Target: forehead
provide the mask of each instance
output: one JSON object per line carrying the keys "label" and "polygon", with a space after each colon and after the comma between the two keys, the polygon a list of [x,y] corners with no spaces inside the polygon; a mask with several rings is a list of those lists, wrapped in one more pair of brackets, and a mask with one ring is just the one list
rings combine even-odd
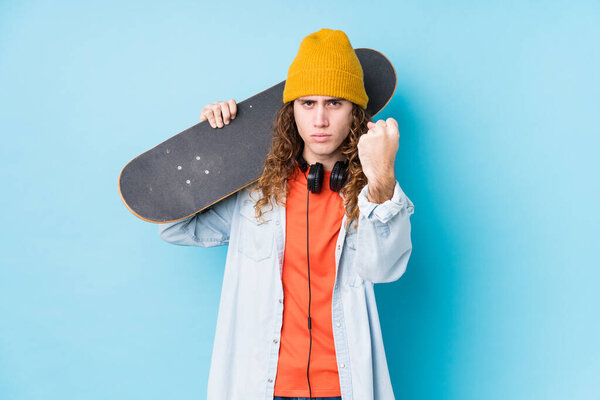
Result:
{"label": "forehead", "polygon": [[345,99],[338,97],[327,96],[317,95],[311,95],[309,96],[305,96],[298,98],[298,100],[303,101],[309,100],[314,101],[330,101],[334,100],[341,101],[346,101]]}

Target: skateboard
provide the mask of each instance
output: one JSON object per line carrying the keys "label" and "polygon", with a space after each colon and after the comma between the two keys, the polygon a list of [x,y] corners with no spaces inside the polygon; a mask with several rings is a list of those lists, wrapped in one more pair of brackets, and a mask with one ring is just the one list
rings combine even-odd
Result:
{"label": "skateboard", "polygon": [[[237,104],[237,117],[219,129],[212,128],[209,122],[205,120],[175,135],[131,160],[121,171],[118,181],[119,194],[126,207],[136,216],[146,221],[157,223],[171,222],[186,218],[207,208],[257,181],[262,173],[265,159],[271,147],[273,123],[278,110],[283,104],[283,93],[285,80]],[[374,117],[389,102],[396,88],[396,73],[390,61],[378,51],[367,48],[359,48],[355,51],[363,69],[365,89],[368,97],[367,111]]]}

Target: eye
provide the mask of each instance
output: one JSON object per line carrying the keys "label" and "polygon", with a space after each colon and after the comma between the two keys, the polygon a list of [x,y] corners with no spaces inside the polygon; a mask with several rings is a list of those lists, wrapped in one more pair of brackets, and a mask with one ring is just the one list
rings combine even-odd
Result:
{"label": "eye", "polygon": [[330,104],[334,104],[335,102],[335,105],[340,105],[341,103],[340,101],[334,100],[330,102]]}

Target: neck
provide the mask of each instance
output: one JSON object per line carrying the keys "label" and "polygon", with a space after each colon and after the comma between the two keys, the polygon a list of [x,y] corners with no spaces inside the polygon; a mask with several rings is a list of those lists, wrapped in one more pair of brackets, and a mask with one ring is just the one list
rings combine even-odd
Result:
{"label": "neck", "polygon": [[322,164],[324,171],[332,171],[333,168],[336,162],[340,161],[344,161],[345,159],[342,154],[331,155],[323,157],[319,157],[318,155],[307,155],[304,151],[303,157],[308,164],[312,165],[318,162]]}

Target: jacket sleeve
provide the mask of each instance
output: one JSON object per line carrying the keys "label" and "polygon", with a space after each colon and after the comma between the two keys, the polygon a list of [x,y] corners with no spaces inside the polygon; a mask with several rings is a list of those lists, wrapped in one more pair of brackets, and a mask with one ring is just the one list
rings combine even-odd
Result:
{"label": "jacket sleeve", "polygon": [[204,210],[182,220],[166,223],[159,224],[159,234],[161,238],[167,242],[178,245],[208,247],[223,245],[229,242],[232,218],[238,194],[233,194]]}
{"label": "jacket sleeve", "polygon": [[368,184],[360,191],[358,198],[358,205],[360,213],[357,234],[357,244],[355,266],[358,274],[362,279],[376,283],[385,283],[392,282],[400,278],[405,271],[412,250],[410,217],[414,212],[413,202],[404,194],[397,180],[392,198],[380,204],[370,202],[367,197]]}

